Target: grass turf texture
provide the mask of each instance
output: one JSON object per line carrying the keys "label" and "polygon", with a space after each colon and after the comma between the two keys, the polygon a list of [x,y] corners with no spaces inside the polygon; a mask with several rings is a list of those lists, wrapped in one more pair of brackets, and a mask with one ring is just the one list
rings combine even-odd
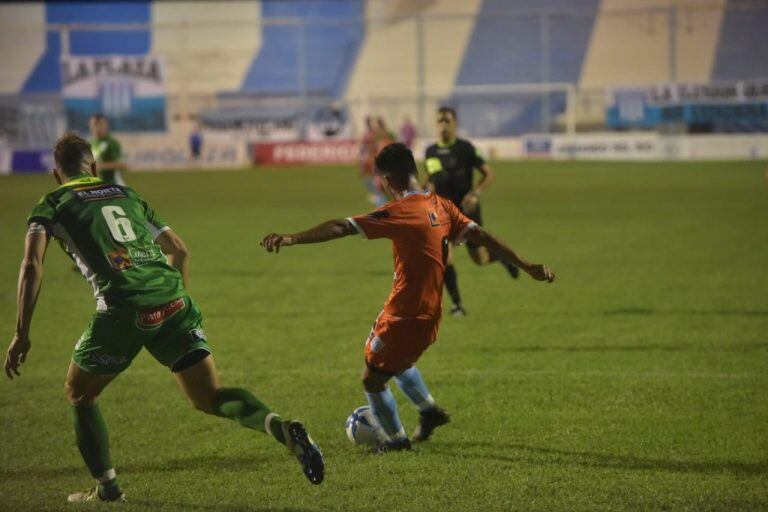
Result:
{"label": "grass turf texture", "polygon": [[[114,461],[130,502],[124,510],[471,510],[764,509],[768,507],[768,191],[763,163],[497,163],[497,181],[482,199],[487,226],[531,259],[548,263],[559,275],[554,285],[511,280],[500,266],[474,267],[464,249],[457,251],[457,270],[469,317],[444,319],[438,343],[427,352],[419,364],[435,398],[453,413],[453,422],[412,453],[367,457],[347,441],[342,427],[349,412],[365,402],[359,382],[363,342],[390,286],[392,269],[389,243],[352,237],[325,245],[290,247],[277,256],[264,253],[257,243],[267,231],[296,231],[324,220],[366,211],[362,186],[351,168],[285,168],[238,172],[130,174],[127,179],[186,240],[192,252],[191,293],[201,305],[224,385],[245,386],[286,417],[302,418],[326,454],[327,473],[324,485],[312,488],[283,449],[266,437],[188,407],[169,374],[144,351],[100,400],[110,431]],[[69,355],[95,306],[87,284],[74,272],[57,247],[51,247],[32,334],[33,348],[19,380],[0,383],[0,425],[3,435],[0,463],[0,510],[67,510],[66,494],[92,485],[76,449],[62,385]],[[14,326],[16,277],[28,210],[54,182],[43,176],[0,178],[0,321],[9,340]],[[412,430],[418,416],[397,391],[405,426]]]}

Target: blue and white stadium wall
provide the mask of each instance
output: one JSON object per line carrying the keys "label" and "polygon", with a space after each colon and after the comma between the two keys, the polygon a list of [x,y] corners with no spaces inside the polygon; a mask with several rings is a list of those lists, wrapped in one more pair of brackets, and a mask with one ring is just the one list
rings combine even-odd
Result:
{"label": "blue and white stadium wall", "polygon": [[[456,86],[549,82],[569,82],[586,86],[650,84],[668,81],[667,27],[663,12],[643,17],[617,15],[622,9],[669,6],[669,0],[478,0],[357,1],[217,2],[215,10],[202,2],[144,2],[49,2],[0,4],[0,20],[17,28],[0,32],[0,94],[60,93],[60,37],[45,26],[51,23],[147,23],[159,28],[122,31],[73,31],[69,46],[72,55],[140,54],[154,52],[165,56],[168,63],[167,89],[170,95],[184,87],[187,92],[207,94],[225,90],[287,95],[301,90],[333,98],[359,98],[378,92],[413,94],[420,78],[414,48],[417,26],[407,15],[464,14],[429,24],[425,37],[426,57],[422,77],[430,93],[449,98]],[[756,50],[768,47],[768,8],[758,11],[731,9],[739,0],[710,0],[715,9],[693,10],[677,22],[677,80],[695,82],[768,77],[768,52]],[[513,124],[493,127],[500,135],[534,129],[541,105],[534,99],[507,106],[518,111]],[[528,13],[544,8],[551,12],[579,10],[581,16],[553,15],[549,20],[550,45],[544,54],[540,45],[542,27]],[[202,24],[194,39],[181,42],[179,34],[161,27],[182,21]],[[270,24],[271,19],[299,16],[311,22],[303,35],[291,26]],[[308,48],[306,75],[297,73],[302,37]],[[548,103],[554,116],[563,110],[563,97],[553,96]],[[227,27],[226,20],[251,19],[254,25]],[[512,19],[493,14],[513,11],[524,16]],[[680,6],[701,4],[695,0],[676,0]],[[341,24],[327,23],[342,18],[350,21]]]}

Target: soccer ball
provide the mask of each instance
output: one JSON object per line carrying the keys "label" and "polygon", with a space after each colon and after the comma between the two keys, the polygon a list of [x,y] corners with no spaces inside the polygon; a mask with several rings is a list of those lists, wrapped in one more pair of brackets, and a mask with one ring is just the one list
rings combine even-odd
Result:
{"label": "soccer ball", "polygon": [[388,438],[379,424],[369,406],[365,405],[355,409],[346,421],[346,432],[349,439],[354,443],[360,445],[377,445],[384,442]]}

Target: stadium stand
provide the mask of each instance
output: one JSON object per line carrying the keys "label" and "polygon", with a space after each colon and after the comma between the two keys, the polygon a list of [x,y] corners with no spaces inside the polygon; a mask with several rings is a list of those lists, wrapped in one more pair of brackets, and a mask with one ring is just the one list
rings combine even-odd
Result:
{"label": "stadium stand", "polygon": [[[263,28],[263,43],[244,79],[241,89],[247,92],[256,92],[270,94],[297,94],[303,88],[298,70],[301,56],[300,45],[304,42],[306,46],[306,89],[311,94],[321,94],[335,99],[342,95],[364,37],[363,11],[365,4],[361,1],[329,1],[325,2],[298,1],[289,3],[275,2],[265,2],[262,6],[262,19],[266,22]],[[282,18],[299,18],[304,22],[305,32],[302,37],[301,26],[279,24]]]}
{"label": "stadium stand", "polygon": [[[239,1],[218,1],[214,10],[208,3],[195,1],[153,2],[152,15],[153,22],[159,27],[174,27],[153,30],[152,50],[164,57],[167,72],[166,85],[171,96],[187,93],[191,95],[214,95],[220,91],[234,91],[241,87],[248,68],[259,51],[261,42],[261,8],[257,2],[244,3]],[[232,20],[243,20],[236,23]]]}
{"label": "stadium stand", "polygon": [[481,4],[481,0],[446,0],[439,3],[427,1],[413,2],[369,3],[366,14],[367,34],[346,93],[346,99],[365,99],[367,103],[362,109],[357,109],[356,125],[361,126],[363,117],[370,109],[379,115],[383,115],[393,125],[400,122],[405,114],[413,116],[418,112],[415,96],[418,86],[418,58],[414,49],[417,45],[418,35],[417,21],[407,16],[420,15],[431,21],[422,26],[425,52],[423,77],[425,86],[436,102],[450,93],[468,41],[475,23],[474,18]]}
{"label": "stadium stand", "polygon": [[[149,0],[133,2],[125,2],[114,4],[104,2],[100,3],[79,2],[65,3],[50,2],[46,4],[46,23],[149,23],[151,10]],[[112,54],[135,55],[145,54],[150,50],[151,38],[151,31],[147,29],[123,31],[73,31],[70,36],[70,54],[75,55],[108,55]],[[46,48],[32,73],[24,84],[22,92],[27,93],[53,92],[61,90],[61,77],[59,61],[61,54],[61,43],[59,33],[48,30],[46,40]]]}
{"label": "stadium stand", "polygon": [[[666,0],[648,0],[641,2],[633,0],[603,0],[593,32],[580,83],[583,88],[609,85],[662,83],[669,80],[669,44],[670,38],[667,8],[669,4]],[[714,48],[717,39],[724,0],[709,2],[706,9],[696,8],[686,9],[683,16],[676,22],[677,75],[680,80],[708,81],[711,69]],[[637,11],[641,9],[657,9],[650,12]],[[627,59],[632,62],[632,66],[626,66]]]}
{"label": "stadium stand", "polygon": [[[456,86],[553,82],[579,82],[582,64],[588,45],[599,0],[548,0],[543,2],[530,0],[484,0],[456,80]],[[542,118],[552,117],[563,112],[565,105],[565,93],[551,93],[510,96],[454,96],[451,101],[456,106],[464,127],[483,136],[514,134],[549,129],[542,125]],[[552,13],[544,19],[537,13],[542,10]],[[542,44],[542,37],[549,34],[548,45]],[[489,109],[489,103],[498,107]]]}
{"label": "stadium stand", "polygon": [[768,77],[768,54],[765,50],[768,46],[768,9],[765,5],[756,7],[748,10],[738,9],[738,2],[728,0],[729,7],[734,7],[726,12],[720,31],[720,38],[717,48],[712,78],[718,80],[730,80],[750,78],[763,78]]}

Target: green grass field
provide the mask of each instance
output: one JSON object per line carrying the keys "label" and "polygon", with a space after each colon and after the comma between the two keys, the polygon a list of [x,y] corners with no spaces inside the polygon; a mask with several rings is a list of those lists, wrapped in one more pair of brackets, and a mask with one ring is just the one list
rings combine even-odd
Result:
{"label": "green grass field", "polygon": [[[192,253],[191,293],[201,306],[224,384],[247,387],[285,416],[303,419],[326,454],[327,472],[323,486],[309,486],[295,462],[270,438],[193,410],[178,391],[172,377],[145,352],[101,397],[102,410],[110,428],[113,458],[130,501],[124,510],[435,510],[768,510],[768,190],[764,163],[533,163],[496,164],[498,180],[482,199],[487,226],[529,258],[549,264],[559,276],[554,285],[511,280],[500,266],[475,267],[463,249],[457,253],[457,270],[469,317],[444,319],[439,340],[419,363],[437,401],[453,413],[453,422],[411,453],[369,457],[348,442],[342,426],[349,412],[366,401],[359,382],[363,343],[389,289],[392,274],[390,244],[351,237],[325,245],[290,247],[276,256],[262,252],[257,242],[269,231],[295,231],[325,220],[368,210],[353,168],[262,169],[239,172],[143,173],[129,175],[129,181],[187,241]],[[32,332],[33,348],[19,380],[0,382],[0,510],[74,510],[64,502],[68,493],[92,485],[76,448],[63,383],[70,352],[95,307],[89,287],[54,245],[49,251],[45,279]],[[0,320],[7,341],[13,334],[17,275],[28,210],[54,183],[43,176],[0,178]],[[406,428],[413,429],[418,415],[396,390]]]}

